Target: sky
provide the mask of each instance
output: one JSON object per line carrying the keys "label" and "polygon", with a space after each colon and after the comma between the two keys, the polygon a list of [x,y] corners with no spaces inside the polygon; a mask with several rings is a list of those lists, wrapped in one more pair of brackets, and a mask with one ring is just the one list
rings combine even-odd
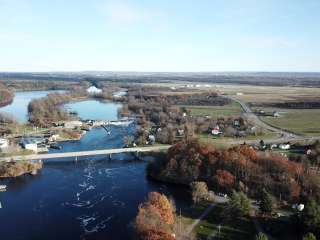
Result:
{"label": "sky", "polygon": [[320,0],[314,0],[117,0],[0,0],[0,71],[168,71],[185,71],[190,72],[211,71],[255,71],[320,72]]}

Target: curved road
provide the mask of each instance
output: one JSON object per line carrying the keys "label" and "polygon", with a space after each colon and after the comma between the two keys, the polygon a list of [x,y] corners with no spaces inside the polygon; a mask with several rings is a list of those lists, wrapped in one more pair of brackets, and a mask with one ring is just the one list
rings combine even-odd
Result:
{"label": "curved road", "polygon": [[[294,133],[288,131],[284,129],[278,128],[267,123],[263,121],[255,114],[254,113],[248,105],[244,102],[231,96],[224,96],[226,97],[233,101],[239,103],[244,112],[245,117],[255,125],[267,130],[277,133],[279,136],[279,138],[267,140],[264,140],[265,143],[282,143],[292,141],[300,142],[301,141],[307,141],[320,140],[320,136],[312,137],[301,136]],[[256,143],[259,141],[255,140],[251,140],[253,141],[245,141],[248,143]],[[231,143],[236,144],[243,143],[243,139],[242,141],[236,141]]]}

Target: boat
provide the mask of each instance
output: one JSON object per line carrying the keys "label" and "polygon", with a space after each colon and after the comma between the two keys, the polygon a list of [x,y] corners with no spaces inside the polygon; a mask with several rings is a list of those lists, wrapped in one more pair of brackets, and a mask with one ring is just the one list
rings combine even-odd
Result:
{"label": "boat", "polygon": [[52,149],[54,149],[61,150],[62,148],[63,147],[56,144],[51,144],[50,147]]}
{"label": "boat", "polygon": [[0,191],[4,191],[3,190],[5,191],[7,187],[6,185],[0,185]]}

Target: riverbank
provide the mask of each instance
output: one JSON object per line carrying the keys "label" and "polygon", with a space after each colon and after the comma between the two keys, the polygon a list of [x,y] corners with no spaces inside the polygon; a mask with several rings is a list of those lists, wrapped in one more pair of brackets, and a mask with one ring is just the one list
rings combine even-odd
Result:
{"label": "riverbank", "polygon": [[42,161],[31,162],[29,161],[18,161],[16,162],[0,162],[0,178],[12,178],[24,175],[25,174],[37,175],[38,170],[42,169],[43,165]]}

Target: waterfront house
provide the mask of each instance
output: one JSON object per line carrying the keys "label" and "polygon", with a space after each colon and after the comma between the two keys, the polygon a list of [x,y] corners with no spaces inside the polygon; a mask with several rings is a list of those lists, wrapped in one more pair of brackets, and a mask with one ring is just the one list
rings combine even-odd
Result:
{"label": "waterfront house", "polygon": [[38,144],[36,140],[32,138],[22,138],[20,142],[21,146],[25,149],[28,150],[33,150],[31,151],[37,152],[38,150]]}
{"label": "waterfront house", "polygon": [[0,150],[2,150],[8,147],[9,145],[9,141],[8,140],[4,138],[0,138]]}

